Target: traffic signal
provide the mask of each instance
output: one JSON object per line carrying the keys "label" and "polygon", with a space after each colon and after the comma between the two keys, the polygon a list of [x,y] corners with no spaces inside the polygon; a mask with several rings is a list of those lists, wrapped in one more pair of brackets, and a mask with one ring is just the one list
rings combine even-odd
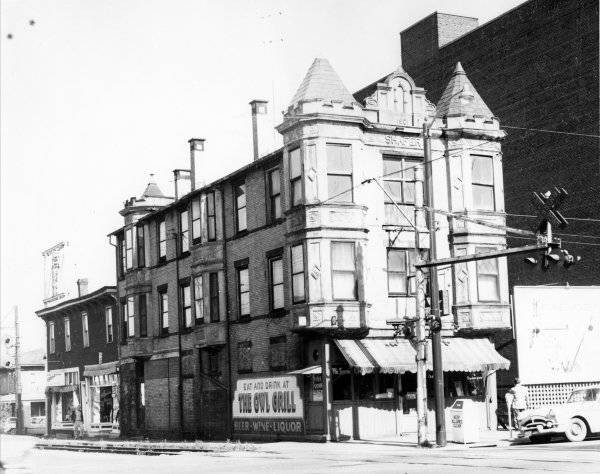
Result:
{"label": "traffic signal", "polygon": [[563,267],[568,268],[574,264],[579,262],[580,260],[581,262],[581,256],[577,255],[578,256],[571,255],[566,249],[560,250],[563,254]]}

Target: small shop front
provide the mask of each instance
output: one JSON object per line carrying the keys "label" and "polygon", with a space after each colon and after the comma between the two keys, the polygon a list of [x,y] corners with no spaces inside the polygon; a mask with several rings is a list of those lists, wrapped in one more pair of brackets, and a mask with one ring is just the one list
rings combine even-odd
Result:
{"label": "small shop front", "polygon": [[[303,385],[306,402],[306,429],[307,435],[329,432],[329,439],[341,441],[348,439],[370,439],[396,436],[416,431],[417,425],[416,408],[416,350],[409,340],[401,339],[366,338],[362,339],[335,339],[327,341],[331,346],[328,360],[329,374],[323,375],[322,365],[314,365],[295,372],[304,377]],[[457,398],[468,398],[474,401],[479,413],[481,429],[496,429],[496,385],[495,370],[508,369],[509,361],[500,356],[489,341],[483,338],[471,339],[454,337],[444,339],[442,353],[444,367],[445,405],[447,411]],[[434,413],[433,382],[431,370],[431,348],[429,345],[427,382],[428,400],[428,418],[433,428]],[[323,397],[330,390],[329,402]],[[325,409],[329,415],[323,417]]]}
{"label": "small shop front", "polygon": [[71,417],[73,409],[81,405],[79,368],[67,368],[48,371],[47,382],[47,400],[49,408],[48,413],[48,428],[49,434],[56,435],[67,434],[72,436],[73,430],[73,423]]}
{"label": "small shop front", "polygon": [[120,436],[119,419],[119,385],[118,362],[110,362],[101,364],[90,365],[84,366],[84,381],[82,385],[82,400],[84,424],[84,429],[87,435],[93,437],[101,436],[116,437]]}

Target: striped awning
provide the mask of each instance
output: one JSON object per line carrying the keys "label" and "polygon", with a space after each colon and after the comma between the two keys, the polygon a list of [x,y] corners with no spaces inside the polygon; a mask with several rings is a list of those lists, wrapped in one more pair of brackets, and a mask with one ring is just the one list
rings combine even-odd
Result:
{"label": "striped awning", "polygon": [[[372,339],[367,338],[360,340],[335,340],[336,345],[349,364],[356,371],[364,375],[372,372],[401,374],[407,372],[416,372],[416,349],[413,343],[405,339]],[[484,338],[470,339],[452,337],[443,339],[442,344],[442,354],[443,368],[445,372],[454,371],[465,372],[504,369],[509,369],[510,362],[497,353],[490,341]],[[432,371],[431,341],[428,341],[427,354],[427,369]]]}
{"label": "striped awning", "polygon": [[289,374],[294,375],[309,375],[320,374],[322,373],[322,369],[320,365],[312,365],[314,366],[309,366],[304,368],[289,372]]}

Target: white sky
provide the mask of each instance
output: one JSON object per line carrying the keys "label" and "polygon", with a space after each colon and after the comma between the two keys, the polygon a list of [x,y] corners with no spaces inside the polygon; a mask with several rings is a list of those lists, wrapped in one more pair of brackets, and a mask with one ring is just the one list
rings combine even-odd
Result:
{"label": "white sky", "polygon": [[126,197],[141,195],[150,173],[155,173],[163,193],[173,194],[172,169],[189,167],[189,137],[206,138],[211,161],[202,170],[207,182],[252,160],[250,109],[248,102],[256,98],[274,101],[277,114],[285,108],[315,57],[326,57],[352,93],[395,69],[400,63],[399,32],[435,11],[477,17],[481,24],[520,4],[523,0],[418,0],[381,0],[374,2],[351,0],[239,0],[235,1],[149,0],[2,0],[0,50],[1,255],[0,307],[1,325],[9,324],[12,305],[19,305],[25,349],[44,345],[44,334],[34,311],[43,306],[43,272],[41,252],[61,240],[69,241],[80,277],[89,277],[90,290],[115,283],[114,252],[105,235],[123,224],[119,212]]}

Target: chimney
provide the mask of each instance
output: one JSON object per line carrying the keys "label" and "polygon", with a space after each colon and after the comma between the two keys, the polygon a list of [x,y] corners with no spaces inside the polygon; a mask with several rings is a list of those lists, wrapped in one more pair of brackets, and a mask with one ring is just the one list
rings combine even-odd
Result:
{"label": "chimney", "polygon": [[80,297],[85,296],[88,292],[88,279],[86,278],[82,278],[77,280],[78,292],[78,297]]}
{"label": "chimney", "polygon": [[198,165],[200,161],[204,156],[205,144],[205,139],[197,138],[193,138],[188,141],[190,145],[190,169],[191,189],[192,191],[202,186],[202,181],[198,177]]}
{"label": "chimney", "polygon": [[260,100],[254,100],[250,102],[252,114],[253,146],[254,160],[259,159],[272,149],[272,144],[273,140],[272,135],[272,129],[270,129],[267,108],[268,101]]}

